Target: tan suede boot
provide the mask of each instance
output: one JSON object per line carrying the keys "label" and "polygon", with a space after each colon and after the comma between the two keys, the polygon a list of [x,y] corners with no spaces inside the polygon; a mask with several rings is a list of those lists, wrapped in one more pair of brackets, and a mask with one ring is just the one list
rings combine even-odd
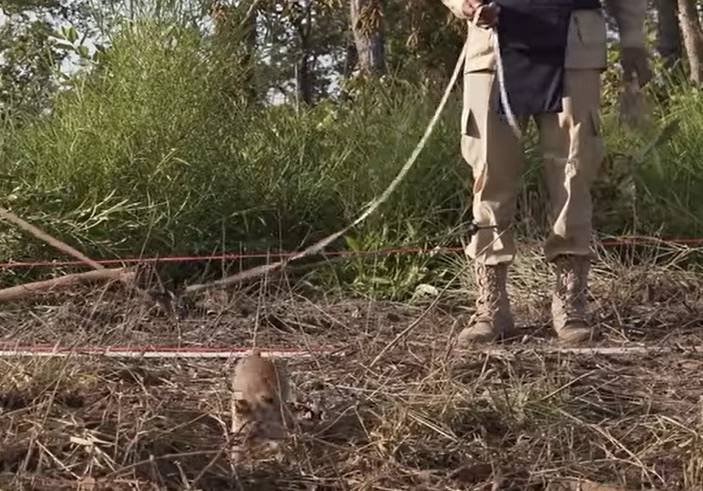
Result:
{"label": "tan suede boot", "polygon": [[588,275],[590,268],[590,261],[588,257],[571,255],[558,256],[554,261],[556,272],[556,283],[552,298],[552,313],[553,327],[561,341],[568,344],[579,344],[591,340],[595,333],[593,329],[588,323],[586,317]]}
{"label": "tan suede boot", "polygon": [[488,266],[478,262],[474,263],[476,284],[478,291],[478,296],[476,302],[476,311],[468,326],[460,332],[457,342],[459,348],[464,348],[476,343],[491,342],[508,335],[515,328],[506,287],[508,268],[507,263],[494,266]]}

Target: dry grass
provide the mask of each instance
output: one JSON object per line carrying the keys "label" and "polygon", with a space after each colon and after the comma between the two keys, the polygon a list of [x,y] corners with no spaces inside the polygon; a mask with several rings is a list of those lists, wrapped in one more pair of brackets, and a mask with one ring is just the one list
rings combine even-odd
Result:
{"label": "dry grass", "polygon": [[210,297],[210,312],[195,312],[177,325],[117,291],[78,292],[0,313],[0,342],[113,345],[117,344],[249,345],[255,332],[260,346],[344,346],[348,356],[289,361],[293,385],[292,407],[300,425],[277,458],[258,455],[236,467],[228,460],[229,390],[226,381],[234,361],[124,361],[93,358],[44,359],[0,358],[0,489],[77,489],[144,489],[578,489],[579,481],[610,485],[580,489],[703,489],[703,355],[685,347],[703,344],[702,278],[692,267],[683,267],[692,252],[668,247],[647,252],[640,264],[604,257],[593,276],[594,315],[606,334],[602,344],[627,346],[634,342],[681,347],[678,352],[653,356],[547,354],[539,347],[552,343],[548,326],[546,289],[549,278],[532,255],[517,263],[511,288],[526,336],[506,346],[503,355],[468,353],[458,359],[451,355],[451,338],[468,314],[463,292],[453,291],[371,369],[370,362],[394,337],[422,313],[426,304],[406,305],[318,296],[312,301],[294,288],[240,291],[228,298]]}

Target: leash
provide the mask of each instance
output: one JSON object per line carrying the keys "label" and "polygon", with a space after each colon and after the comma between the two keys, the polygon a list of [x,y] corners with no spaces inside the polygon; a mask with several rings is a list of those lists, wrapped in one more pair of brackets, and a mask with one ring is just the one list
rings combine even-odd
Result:
{"label": "leash", "polygon": [[497,78],[500,92],[500,101],[510,126],[518,140],[522,140],[522,132],[511,108],[505,83],[504,68],[503,64],[499,39],[497,29],[493,28],[493,43],[496,59]]}
{"label": "leash", "polygon": [[[498,84],[500,96],[500,102],[508,121],[508,123],[518,140],[522,140],[522,131],[513,112],[510,104],[505,81],[504,66],[501,51],[501,47],[499,39],[498,29],[494,26],[491,30],[492,36],[492,44],[496,61],[496,76]],[[478,21],[482,12],[485,8],[494,6],[496,2],[492,1],[489,3],[482,3],[475,11],[473,16],[470,21],[473,26],[479,29]]]}

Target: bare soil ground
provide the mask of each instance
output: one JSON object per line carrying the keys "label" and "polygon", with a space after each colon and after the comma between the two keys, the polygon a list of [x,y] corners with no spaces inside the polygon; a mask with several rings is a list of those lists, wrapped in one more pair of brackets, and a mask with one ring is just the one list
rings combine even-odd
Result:
{"label": "bare soil ground", "polygon": [[555,344],[548,325],[548,273],[530,258],[517,263],[510,288],[523,336],[505,344],[501,353],[452,352],[452,339],[469,316],[471,286],[448,292],[406,337],[371,367],[371,361],[403,330],[425,311],[430,301],[400,304],[307,293],[291,287],[200,297],[199,306],[178,324],[118,289],[92,289],[48,296],[31,304],[4,306],[0,316],[0,343],[23,345],[59,343],[63,346],[117,345],[250,346],[255,332],[259,347],[338,348],[345,353],[288,361],[293,383],[292,408],[300,425],[278,455],[252,453],[246,462],[235,465],[228,459],[229,389],[227,379],[236,360],[129,360],[94,358],[0,358],[0,489],[375,489],[382,490],[601,489],[703,490],[703,353],[693,347],[703,345],[703,275],[681,267],[675,257],[663,266],[600,262],[593,272],[591,310],[604,335],[597,345],[671,347],[671,352],[603,354],[546,353],[543,347]]}

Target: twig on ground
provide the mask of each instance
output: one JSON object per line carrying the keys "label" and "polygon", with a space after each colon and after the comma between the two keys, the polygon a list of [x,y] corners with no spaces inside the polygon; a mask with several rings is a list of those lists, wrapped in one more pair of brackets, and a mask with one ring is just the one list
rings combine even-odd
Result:
{"label": "twig on ground", "polygon": [[[67,244],[53,237],[31,224],[20,218],[13,213],[1,207],[0,208],[0,218],[12,223],[41,240],[61,251],[81,261],[90,266],[96,271],[105,271],[105,267],[97,262],[91,259]],[[138,287],[134,281],[135,275],[121,274],[116,278],[140,295],[144,299],[152,302],[156,300],[155,295]],[[172,312],[174,312],[170,303],[164,307]],[[60,279],[48,281],[62,280]]]}
{"label": "twig on ground", "polygon": [[25,299],[33,295],[47,293],[52,290],[71,287],[87,283],[103,281],[118,280],[124,282],[132,281],[135,273],[127,269],[119,268],[115,269],[103,269],[81,273],[71,274],[56,278],[28,283],[3,289],[0,289],[0,302],[8,302],[21,299]]}
{"label": "twig on ground", "polygon": [[599,355],[619,355],[623,356],[630,355],[647,355],[669,353],[703,353],[703,345],[689,346],[652,346],[645,345],[614,347],[610,346],[584,347],[580,348],[574,347],[550,346],[544,346],[512,349],[504,348],[478,347],[474,349],[461,350],[457,350],[458,353],[467,354],[485,354],[493,356],[514,357],[526,354],[554,354]]}

